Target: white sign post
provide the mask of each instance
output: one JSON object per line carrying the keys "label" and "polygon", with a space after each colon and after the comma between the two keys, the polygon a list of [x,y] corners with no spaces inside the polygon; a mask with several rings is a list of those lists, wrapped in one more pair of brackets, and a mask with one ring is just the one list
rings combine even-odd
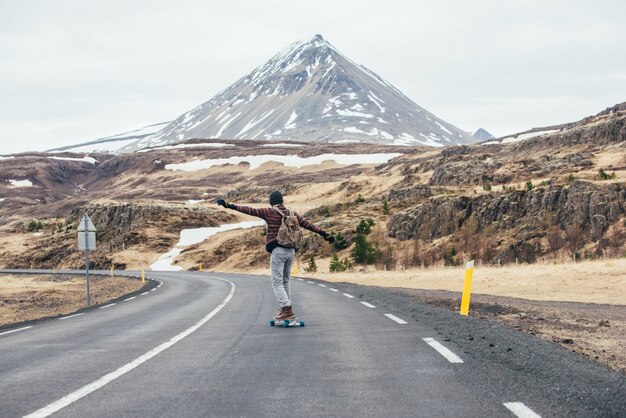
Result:
{"label": "white sign post", "polygon": [[90,304],[89,277],[89,250],[96,250],[96,228],[86,213],[82,219],[77,229],[78,233],[78,248],[85,251],[86,266],[86,281],[87,303],[88,307]]}

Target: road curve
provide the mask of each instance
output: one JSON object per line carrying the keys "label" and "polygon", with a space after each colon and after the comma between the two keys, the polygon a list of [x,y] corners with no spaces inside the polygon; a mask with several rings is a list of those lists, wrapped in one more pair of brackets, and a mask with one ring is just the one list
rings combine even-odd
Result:
{"label": "road curve", "polygon": [[[86,311],[81,315],[32,323],[32,329],[21,326],[0,331],[0,416],[26,416],[101,417],[108,416],[408,416],[519,416],[618,416],[625,409],[623,397],[603,408],[587,408],[580,400],[560,398],[552,390],[542,390],[543,379],[533,386],[533,376],[516,363],[513,368],[496,361],[491,365],[466,347],[442,337],[427,321],[416,320],[385,302],[384,307],[357,287],[310,280],[293,280],[294,308],[307,325],[303,328],[271,328],[267,323],[277,308],[268,277],[190,272],[150,272],[147,276],[163,284],[152,291]],[[624,394],[623,378],[606,371],[607,379],[588,382],[593,385],[616,382],[611,397]],[[483,328],[496,326],[474,322]]]}

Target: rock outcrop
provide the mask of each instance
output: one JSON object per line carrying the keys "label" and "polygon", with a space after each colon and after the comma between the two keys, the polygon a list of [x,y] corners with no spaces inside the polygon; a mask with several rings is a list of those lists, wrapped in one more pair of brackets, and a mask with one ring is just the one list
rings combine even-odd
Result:
{"label": "rock outcrop", "polygon": [[393,216],[387,224],[389,236],[403,240],[418,238],[430,240],[446,236],[457,232],[472,214],[477,218],[479,231],[488,225],[497,230],[517,229],[523,231],[541,231],[544,227],[544,220],[547,213],[551,214],[554,223],[563,229],[569,225],[576,225],[589,232],[591,241],[599,239],[609,226],[620,218],[626,211],[626,185],[617,183],[605,185],[597,185],[576,180],[571,186],[552,186],[525,191],[514,191],[495,193],[474,197],[438,197]]}

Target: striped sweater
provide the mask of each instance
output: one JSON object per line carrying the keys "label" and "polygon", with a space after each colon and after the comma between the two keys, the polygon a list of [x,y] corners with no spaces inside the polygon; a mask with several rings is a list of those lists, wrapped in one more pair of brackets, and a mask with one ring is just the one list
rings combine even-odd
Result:
{"label": "striped sweater", "polygon": [[[276,242],[278,232],[282,219],[282,215],[272,208],[254,208],[240,205],[230,204],[228,208],[250,215],[261,218],[267,223],[266,250],[271,253],[279,244]],[[327,233],[311,222],[300,216],[298,213],[294,212],[294,214],[298,219],[300,226],[325,237]],[[290,211],[282,204],[276,205],[283,213],[287,214]]]}

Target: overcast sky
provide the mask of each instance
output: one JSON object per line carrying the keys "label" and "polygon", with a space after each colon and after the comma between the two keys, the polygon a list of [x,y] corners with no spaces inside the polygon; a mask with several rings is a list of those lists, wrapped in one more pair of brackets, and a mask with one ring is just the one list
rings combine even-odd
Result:
{"label": "overcast sky", "polygon": [[73,144],[172,119],[212,97],[293,42],[320,33],[342,53],[382,76],[422,107],[462,129],[472,131],[482,126],[498,137],[534,127],[573,121],[626,100],[626,0],[474,1],[409,0],[405,1],[223,1],[94,1],[0,0],[0,154]]}

